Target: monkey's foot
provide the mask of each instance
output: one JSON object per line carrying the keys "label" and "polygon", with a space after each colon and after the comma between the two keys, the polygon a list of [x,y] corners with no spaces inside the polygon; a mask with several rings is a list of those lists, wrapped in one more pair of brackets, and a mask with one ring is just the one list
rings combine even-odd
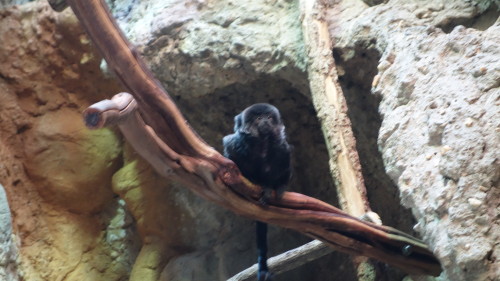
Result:
{"label": "monkey's foot", "polygon": [[269,272],[264,270],[262,271],[258,271],[257,278],[258,276],[258,281],[272,281],[272,274]]}
{"label": "monkey's foot", "polygon": [[272,198],[273,194],[273,190],[268,188],[263,188],[263,190],[261,196],[259,200],[259,203],[262,205],[267,205],[268,203]]}

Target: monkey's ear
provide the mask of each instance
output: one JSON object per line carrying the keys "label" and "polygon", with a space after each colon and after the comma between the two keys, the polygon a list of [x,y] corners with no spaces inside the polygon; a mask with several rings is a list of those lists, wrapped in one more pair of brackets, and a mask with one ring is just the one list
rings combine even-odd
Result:
{"label": "monkey's ear", "polygon": [[234,127],[234,131],[235,133],[238,132],[242,125],[242,115],[241,113],[237,115],[236,115],[234,119],[234,123],[235,123]]}

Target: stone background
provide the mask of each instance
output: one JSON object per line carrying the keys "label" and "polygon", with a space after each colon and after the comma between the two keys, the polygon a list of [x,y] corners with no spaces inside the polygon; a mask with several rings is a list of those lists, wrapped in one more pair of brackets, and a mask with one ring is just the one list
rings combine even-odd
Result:
{"label": "stone background", "polygon": [[[255,262],[254,224],[192,195],[184,188],[158,177],[113,128],[90,132],[84,128],[80,113],[89,105],[121,91],[69,10],[54,14],[44,1],[0,1],[0,62],[0,179],[7,196],[0,196],[0,280],[224,280]],[[416,1],[383,1],[331,0],[325,19],[329,23],[340,82],[347,99],[371,205],[385,223],[423,238],[439,257],[445,270],[439,280],[496,280],[500,275],[498,257],[499,238],[500,70],[500,1]],[[123,0],[107,2],[127,35],[143,55],[159,80],[164,84],[196,131],[220,152],[222,137],[231,131],[233,116],[253,102],[271,102],[281,109],[294,152],[294,180],[290,188],[336,205],[336,194],[328,168],[328,158],[317,116],[310,100],[298,2],[291,0],[225,1]],[[357,280],[348,256],[335,253],[275,278],[281,280]],[[271,256],[302,244],[309,238],[287,230],[270,227]],[[404,273],[378,263],[383,280],[402,280]]]}

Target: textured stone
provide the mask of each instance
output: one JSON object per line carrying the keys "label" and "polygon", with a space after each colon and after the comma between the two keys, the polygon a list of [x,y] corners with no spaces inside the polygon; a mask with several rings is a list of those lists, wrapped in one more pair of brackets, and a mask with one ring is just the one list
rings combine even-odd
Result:
{"label": "textured stone", "polygon": [[30,1],[31,0],[0,0],[0,7],[3,7],[13,5],[18,5],[26,3]]}
{"label": "textured stone", "polygon": [[0,185],[0,279],[2,280],[15,281],[20,280],[19,276],[20,272],[18,271],[17,266],[18,249],[13,238],[10,209],[5,191],[2,185]]}
{"label": "textured stone", "polygon": [[[388,175],[398,184],[403,204],[411,209],[418,222],[416,228],[441,260],[446,273],[442,277],[451,280],[494,280],[498,278],[498,239],[500,235],[498,216],[500,138],[498,132],[500,125],[500,105],[498,101],[500,94],[500,27],[498,19],[498,1],[392,1],[388,4],[357,10],[355,14],[333,8],[331,14],[339,13],[349,25],[349,29],[343,29],[332,20],[333,35],[340,44],[336,47],[344,59],[343,64],[349,64],[352,50],[357,50],[359,55],[373,50],[379,53],[379,60],[371,63],[378,65],[377,82],[371,92],[381,97],[379,110],[382,120],[378,141]],[[364,75],[363,79],[374,79]]]}
{"label": "textured stone", "polygon": [[[307,82],[304,73],[306,66],[298,10],[295,2],[280,0],[273,4],[266,1],[253,1],[251,6],[237,1],[199,1],[195,0],[179,1],[142,1],[131,3],[127,1],[111,1],[116,8],[116,13],[123,14],[124,9],[131,11],[119,21],[129,37],[142,50],[152,69],[172,95],[187,98],[200,96],[235,83],[246,83],[256,79],[261,75],[270,75],[287,80],[302,92],[308,93]],[[197,77],[197,83],[192,83],[193,77]]]}
{"label": "textured stone", "polygon": [[98,212],[113,199],[109,179],[118,166],[121,151],[120,142],[116,135],[108,129],[89,131],[82,122],[81,114],[74,110],[63,108],[55,112],[49,112],[38,118],[29,132],[25,144],[26,157],[32,160],[26,163],[26,168],[30,177],[37,182],[38,191],[46,200],[75,212]]}
{"label": "textured stone", "polygon": [[124,230],[128,236],[119,243],[105,240],[109,221],[115,218],[115,212],[124,211],[111,191],[111,177],[121,163],[122,144],[119,136],[110,129],[98,132],[90,132],[83,125],[80,113],[86,106],[103,98],[109,93],[115,93],[120,90],[114,81],[103,78],[99,70],[99,59],[70,10],[56,15],[44,1],[32,3],[0,10],[0,70],[0,181],[5,188],[11,210],[13,232],[18,242],[19,250],[16,270],[10,262],[7,267],[0,266],[8,272],[15,270],[22,280],[124,280],[137,253],[133,242],[137,237],[131,224],[109,228],[109,232]]}

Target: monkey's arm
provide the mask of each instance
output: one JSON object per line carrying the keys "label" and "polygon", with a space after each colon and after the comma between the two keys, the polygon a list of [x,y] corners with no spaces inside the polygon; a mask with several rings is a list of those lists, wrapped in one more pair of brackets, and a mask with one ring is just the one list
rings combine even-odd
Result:
{"label": "monkey's arm", "polygon": [[230,158],[234,157],[235,152],[236,148],[235,147],[235,141],[234,139],[236,138],[235,134],[231,134],[224,137],[223,138],[223,145],[224,149],[223,153],[225,157]]}
{"label": "monkey's arm", "polygon": [[279,145],[276,150],[279,155],[277,161],[273,164],[280,168],[278,175],[274,184],[273,188],[276,192],[277,198],[281,198],[283,193],[288,186],[292,177],[292,173],[291,150],[290,146],[286,143]]}
{"label": "monkey's arm", "polygon": [[234,162],[238,162],[243,159],[249,155],[249,149],[248,143],[246,140],[246,136],[237,132],[233,134],[228,135],[223,138],[224,156],[230,159],[233,159]]}

